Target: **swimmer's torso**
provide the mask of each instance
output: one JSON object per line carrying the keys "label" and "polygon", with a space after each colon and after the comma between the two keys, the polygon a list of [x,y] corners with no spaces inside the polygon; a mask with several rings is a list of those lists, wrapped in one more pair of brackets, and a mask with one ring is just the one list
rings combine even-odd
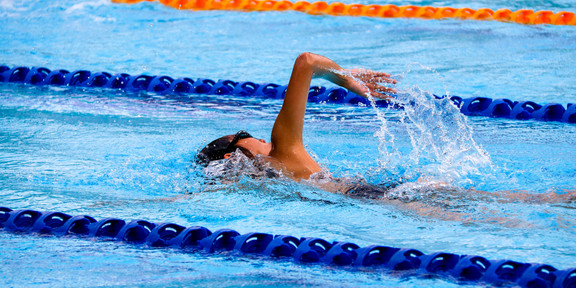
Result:
{"label": "swimmer's torso", "polygon": [[[388,195],[389,189],[394,188],[389,185],[376,185],[370,184],[361,177],[334,177],[328,171],[321,169],[319,165],[315,162],[311,169],[290,170],[285,163],[274,157],[258,155],[253,160],[247,157],[240,152],[233,157],[210,163],[204,170],[205,175],[225,181],[235,181],[236,177],[244,175],[253,178],[288,178],[330,192],[360,198],[380,198]],[[305,175],[308,177],[301,177]]]}

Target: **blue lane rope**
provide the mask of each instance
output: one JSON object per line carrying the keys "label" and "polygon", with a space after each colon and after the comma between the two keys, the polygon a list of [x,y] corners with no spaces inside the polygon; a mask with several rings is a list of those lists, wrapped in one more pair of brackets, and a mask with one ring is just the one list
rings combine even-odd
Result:
{"label": "blue lane rope", "polygon": [[[229,80],[223,80],[180,78],[175,79],[168,76],[158,76],[142,75],[132,76],[126,73],[114,74],[103,72],[92,73],[86,70],[79,70],[71,72],[62,69],[52,70],[42,67],[16,67],[0,66],[0,82],[21,83],[35,85],[47,85],[108,88],[131,92],[146,91],[164,95],[199,94],[249,96],[257,96],[275,99],[280,99],[284,97],[287,86],[271,83],[258,84],[253,82],[240,82]],[[463,114],[471,116],[479,116],[503,118],[522,120],[555,121],[569,123],[576,123],[576,103],[569,103],[566,107],[557,103],[550,103],[542,105],[531,101],[514,101],[507,99],[493,99],[485,97],[479,97],[463,98],[459,96],[450,96],[450,98]],[[320,86],[311,86],[309,93],[308,102],[321,103],[357,104],[370,105],[369,100],[342,88],[328,88]],[[376,103],[377,107],[400,108],[399,106],[379,99]],[[440,99],[448,96],[434,96]]]}
{"label": "blue lane rope", "polygon": [[282,259],[301,264],[320,264],[334,266],[370,267],[384,271],[405,271],[424,276],[435,275],[455,280],[462,284],[483,283],[494,285],[514,284],[523,287],[576,288],[576,268],[559,270],[550,265],[533,263],[523,263],[510,260],[489,260],[481,256],[473,255],[461,255],[445,252],[426,254],[416,249],[397,248],[377,245],[362,247],[350,242],[330,242],[320,238],[298,238],[287,235],[276,235],[255,232],[243,234],[231,229],[221,229],[213,232],[202,226],[186,227],[172,223],[153,223],[143,220],[133,220],[129,222],[115,218],[106,218],[99,220],[87,215],[72,216],[61,212],[42,212],[34,210],[14,210],[0,206],[0,228],[10,232],[48,234],[59,236],[67,235],[81,237],[120,241],[125,243],[159,248],[168,247],[186,252],[204,251],[206,253],[216,253],[230,251],[238,255],[259,255],[264,258]]}

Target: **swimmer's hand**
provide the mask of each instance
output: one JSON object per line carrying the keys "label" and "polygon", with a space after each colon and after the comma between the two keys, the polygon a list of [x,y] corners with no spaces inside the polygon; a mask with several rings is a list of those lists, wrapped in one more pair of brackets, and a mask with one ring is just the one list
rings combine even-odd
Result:
{"label": "swimmer's hand", "polygon": [[398,82],[394,79],[392,79],[390,74],[382,72],[373,71],[365,69],[343,69],[345,74],[349,75],[348,84],[346,87],[353,92],[364,97],[368,98],[368,95],[375,98],[387,100],[392,100],[391,96],[384,93],[389,93],[394,94],[398,92],[394,89],[386,86],[383,84],[395,84]]}

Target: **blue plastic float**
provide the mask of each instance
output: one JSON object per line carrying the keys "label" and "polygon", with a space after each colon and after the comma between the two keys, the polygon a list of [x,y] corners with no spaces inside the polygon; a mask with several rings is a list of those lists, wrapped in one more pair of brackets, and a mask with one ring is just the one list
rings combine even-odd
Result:
{"label": "blue plastic float", "polygon": [[298,238],[286,235],[276,235],[255,232],[243,234],[231,229],[221,229],[213,232],[206,228],[198,226],[186,227],[172,223],[155,224],[144,220],[133,220],[129,222],[115,218],[105,218],[98,221],[94,218],[86,215],[74,216],[59,212],[43,212],[32,210],[14,210],[0,206],[0,229],[17,233],[34,233],[61,236],[65,235],[123,242],[136,245],[144,245],[150,247],[169,247],[186,252],[220,253],[226,251],[239,255],[259,255],[264,258],[282,259],[301,264],[319,264],[333,266],[360,267],[371,267],[376,271],[408,271],[414,274],[425,276],[434,275],[451,279],[465,284],[482,283],[493,285],[516,285],[523,287],[576,288],[576,268],[559,270],[547,264],[523,263],[510,260],[489,260],[481,256],[473,255],[461,255],[445,252],[426,254],[416,249],[398,248],[376,245],[361,247],[351,242],[330,242],[320,238]]}
{"label": "blue plastic float", "polygon": [[[195,79],[183,77],[175,79],[168,76],[159,76],[141,75],[133,76],[124,73],[116,74],[105,72],[92,73],[85,70],[79,70],[71,72],[62,69],[52,70],[42,67],[16,67],[0,66],[0,82],[20,83],[35,85],[47,85],[106,88],[132,92],[145,91],[165,95],[201,94],[220,95],[253,96],[280,99],[284,97],[287,86],[270,83],[239,82],[230,80],[215,80],[203,78]],[[493,99],[485,97],[478,97],[464,98],[457,96],[449,97],[464,115],[504,118],[520,120],[554,121],[569,123],[576,123],[576,104],[569,103],[566,108],[562,104],[552,103],[542,105],[529,101],[514,101],[507,99]],[[318,103],[361,104],[370,105],[369,101],[365,98],[341,88],[328,88],[320,86],[311,86],[309,92],[308,102]],[[390,102],[379,100],[375,102],[378,107],[390,107]],[[396,104],[389,108],[399,108]],[[435,96],[440,99],[448,96]],[[178,100],[185,100],[181,96]]]}

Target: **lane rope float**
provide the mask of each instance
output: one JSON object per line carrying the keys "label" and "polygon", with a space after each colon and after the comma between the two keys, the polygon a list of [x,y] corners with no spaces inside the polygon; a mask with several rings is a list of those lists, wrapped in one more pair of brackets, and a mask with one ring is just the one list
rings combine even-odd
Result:
{"label": "lane rope float", "polygon": [[[0,82],[11,83],[20,83],[40,86],[44,85],[104,88],[115,89],[119,91],[132,92],[144,91],[169,96],[174,96],[180,101],[193,100],[187,95],[194,94],[248,96],[264,97],[274,99],[283,99],[287,86],[273,83],[258,83],[247,81],[243,82],[230,80],[214,80],[206,78],[193,79],[188,77],[174,78],[169,76],[131,75],[124,73],[114,74],[106,72],[92,72],[85,70],[77,70],[72,72],[62,69],[51,70],[44,67],[34,67],[30,68],[22,66],[14,67],[0,66]],[[555,103],[539,104],[532,101],[514,101],[507,99],[493,99],[486,97],[475,97],[465,98],[458,96],[435,96],[438,100],[447,97],[459,108],[461,113],[470,116],[480,116],[521,120],[552,121],[570,123],[576,123],[576,103],[570,103],[565,107],[561,104]],[[346,104],[370,106],[369,100],[345,89],[336,87],[311,86],[309,92],[308,101],[314,103],[325,103]],[[375,106],[396,109],[402,108],[385,100],[376,100]]]}
{"label": "lane rope float", "polygon": [[[385,18],[404,18],[441,19],[452,18],[466,20],[491,20],[530,25],[540,24],[559,25],[576,25],[576,17],[574,12],[562,11],[556,13],[547,10],[535,11],[528,9],[522,9],[515,11],[508,9],[493,10],[488,8],[473,9],[467,8],[438,7],[409,5],[399,6],[390,4],[383,5],[346,4],[339,2],[328,3],[324,1],[311,2],[303,1],[292,2],[285,0],[159,0],[159,2],[167,6],[181,10],[222,10],[245,11],[295,11],[315,15],[376,17]],[[154,0],[112,0],[112,2],[118,3],[133,4],[141,2],[154,2]]]}
{"label": "lane rope float", "polygon": [[300,238],[292,236],[255,232],[243,234],[231,229],[221,229],[213,232],[206,228],[199,226],[185,227],[177,224],[164,222],[156,224],[145,220],[126,221],[118,218],[106,218],[99,220],[87,215],[74,216],[60,212],[43,212],[29,209],[15,210],[5,207],[0,207],[0,229],[15,233],[30,233],[59,236],[73,236],[104,240],[110,240],[156,248],[171,248],[186,252],[222,253],[228,251],[238,256],[251,255],[274,259],[292,261],[298,264],[320,264],[339,267],[371,267],[375,272],[404,271],[425,277],[433,275],[455,280],[462,284],[485,283],[499,286],[513,284],[523,287],[535,287],[576,288],[576,268],[559,270],[549,264],[525,263],[509,260],[489,260],[485,257],[474,255],[459,255],[447,252],[439,252],[427,254],[415,249],[373,245],[362,247],[350,242],[332,242],[319,238],[308,237]]}

